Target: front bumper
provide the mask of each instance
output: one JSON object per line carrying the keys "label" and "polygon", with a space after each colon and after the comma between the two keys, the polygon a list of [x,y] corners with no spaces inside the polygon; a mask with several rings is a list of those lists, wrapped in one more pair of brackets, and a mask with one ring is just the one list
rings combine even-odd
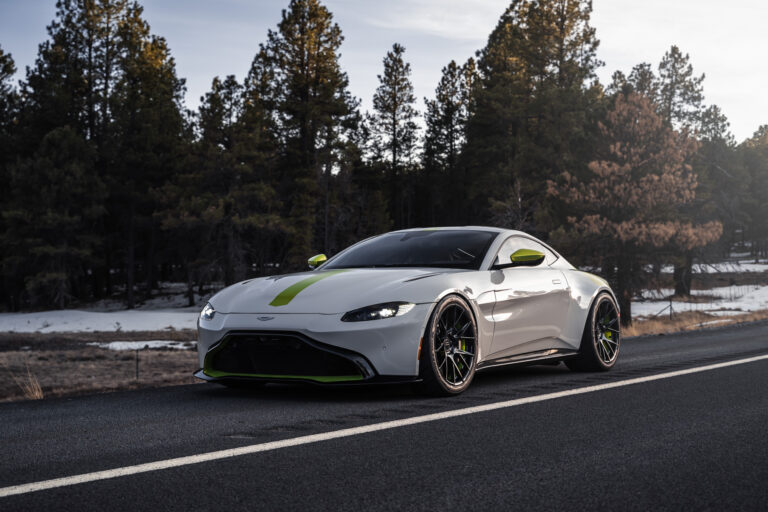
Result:
{"label": "front bumper", "polygon": [[266,373],[262,371],[241,371],[245,367],[229,367],[239,371],[225,372],[238,375],[224,375],[211,366],[211,354],[222,347],[222,343],[242,333],[276,336],[294,336],[313,348],[335,354],[354,362],[360,370],[359,374],[348,373],[349,382],[393,379],[406,380],[418,377],[418,357],[419,345],[433,304],[417,304],[411,311],[399,317],[361,322],[341,322],[341,315],[305,314],[227,314],[217,313],[212,320],[201,320],[198,329],[198,353],[200,369],[195,375],[206,380],[232,378],[270,380],[305,380],[317,383],[330,383],[324,379],[308,379],[303,377],[325,377],[321,375],[294,374],[295,379],[286,379],[287,373]]}

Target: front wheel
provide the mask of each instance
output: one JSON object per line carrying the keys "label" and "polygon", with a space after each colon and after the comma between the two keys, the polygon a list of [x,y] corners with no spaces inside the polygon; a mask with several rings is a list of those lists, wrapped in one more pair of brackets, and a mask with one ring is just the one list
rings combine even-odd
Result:
{"label": "front wheel", "polygon": [[607,293],[602,293],[595,299],[588,315],[578,355],[564,362],[571,370],[580,371],[607,371],[613,367],[618,357],[620,344],[620,325],[618,308],[612,296]]}
{"label": "front wheel", "polygon": [[475,373],[477,360],[477,325],[471,310],[463,299],[451,294],[440,301],[433,312],[423,340],[420,358],[420,375],[422,379],[418,389],[422,393],[441,396],[454,395],[463,392],[469,385]]}

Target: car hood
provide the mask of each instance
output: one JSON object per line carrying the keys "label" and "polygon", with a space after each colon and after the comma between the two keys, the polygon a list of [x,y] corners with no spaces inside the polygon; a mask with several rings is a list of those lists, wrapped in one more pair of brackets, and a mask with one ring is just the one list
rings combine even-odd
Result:
{"label": "car hood", "polygon": [[262,313],[266,314],[283,313],[305,313],[338,314],[369,305],[395,301],[405,301],[418,303],[435,301],[434,282],[425,285],[439,276],[455,273],[462,270],[424,268],[363,269],[322,270],[254,279],[235,284],[221,291],[210,300],[213,307],[221,313]]}

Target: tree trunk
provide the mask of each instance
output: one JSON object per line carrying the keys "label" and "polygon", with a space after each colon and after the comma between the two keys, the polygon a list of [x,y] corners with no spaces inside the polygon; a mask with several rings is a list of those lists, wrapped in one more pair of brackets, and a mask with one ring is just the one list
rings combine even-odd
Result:
{"label": "tree trunk", "polygon": [[185,265],[186,269],[187,279],[187,290],[188,306],[193,307],[195,304],[195,300],[194,287],[191,268],[188,262]]}
{"label": "tree trunk", "polygon": [[133,205],[131,205],[129,214],[126,253],[126,305],[128,309],[134,309],[134,302],[135,260],[135,244],[134,221]]}
{"label": "tree trunk", "polygon": [[692,251],[687,251],[684,260],[681,264],[675,264],[673,275],[675,289],[674,294],[677,296],[689,296],[691,290],[692,272],[693,256]]}
{"label": "tree trunk", "polygon": [[235,280],[234,276],[235,272],[235,254],[233,226],[229,222],[226,233],[226,245],[225,266],[224,277],[225,285],[229,285],[233,284]]}
{"label": "tree trunk", "polygon": [[149,241],[146,257],[146,293],[147,297],[151,297],[152,291],[153,290],[158,288],[155,265],[156,241],[156,230],[154,226],[150,226]]}

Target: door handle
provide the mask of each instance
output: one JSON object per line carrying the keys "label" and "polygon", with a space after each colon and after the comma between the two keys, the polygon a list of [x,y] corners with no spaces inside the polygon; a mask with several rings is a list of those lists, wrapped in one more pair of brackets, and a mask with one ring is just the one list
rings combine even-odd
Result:
{"label": "door handle", "polygon": [[553,279],[552,282],[553,284],[557,285],[561,284],[561,280],[559,279]]}

